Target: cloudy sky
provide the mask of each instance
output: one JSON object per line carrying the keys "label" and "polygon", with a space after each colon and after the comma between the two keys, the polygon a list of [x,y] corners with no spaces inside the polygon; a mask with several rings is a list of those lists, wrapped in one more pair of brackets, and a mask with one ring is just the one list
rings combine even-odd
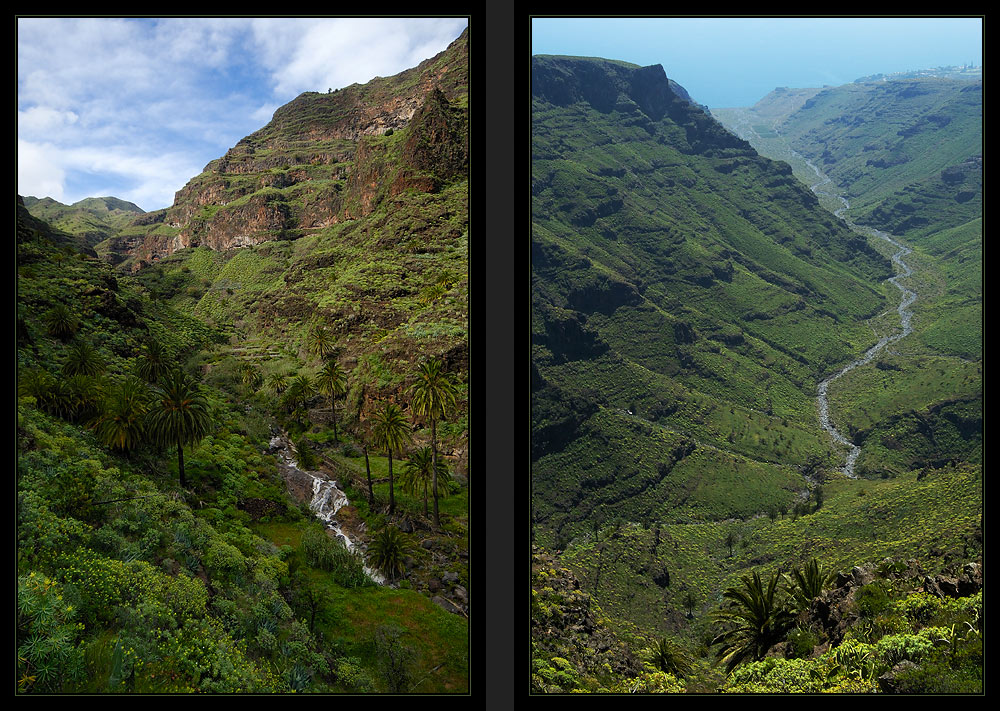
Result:
{"label": "cloudy sky", "polygon": [[95,18],[17,18],[18,123],[18,194],[53,198],[68,205],[86,197],[115,196],[132,202],[148,212],[171,205],[175,191],[245,136],[266,125],[276,109],[305,91],[323,91],[396,74],[445,49],[467,25],[467,19],[204,18],[134,19]]}
{"label": "cloudy sky", "polygon": [[600,57],[623,60],[644,66],[662,64],[667,76],[685,87],[695,101],[716,108],[750,106],[778,86],[805,88],[842,85],[864,76],[955,65],[982,65],[982,19],[976,18],[624,18],[534,18],[532,22],[532,53]]}

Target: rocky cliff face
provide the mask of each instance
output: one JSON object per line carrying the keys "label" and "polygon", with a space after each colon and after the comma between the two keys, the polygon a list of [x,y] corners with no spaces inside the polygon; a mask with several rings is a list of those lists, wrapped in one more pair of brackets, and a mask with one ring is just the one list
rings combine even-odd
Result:
{"label": "rocky cliff face", "polygon": [[276,111],[269,125],[243,139],[222,157],[212,161],[175,196],[174,204],[164,211],[143,215],[101,247],[106,258],[134,270],[183,248],[203,245],[220,252],[277,239],[289,239],[348,220],[365,218],[384,200],[410,190],[434,193],[450,180],[465,173],[468,167],[467,92],[467,30],[440,54],[403,73],[323,94],[309,91]]}

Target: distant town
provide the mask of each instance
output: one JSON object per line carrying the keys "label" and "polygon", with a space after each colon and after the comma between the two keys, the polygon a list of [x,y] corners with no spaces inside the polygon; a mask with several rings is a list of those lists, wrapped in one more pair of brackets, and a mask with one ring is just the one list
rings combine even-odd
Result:
{"label": "distant town", "polygon": [[975,80],[982,79],[982,65],[977,67],[970,64],[961,66],[943,66],[931,69],[915,70],[886,74],[876,74],[856,79],[853,83],[860,83],[917,78],[941,78]]}

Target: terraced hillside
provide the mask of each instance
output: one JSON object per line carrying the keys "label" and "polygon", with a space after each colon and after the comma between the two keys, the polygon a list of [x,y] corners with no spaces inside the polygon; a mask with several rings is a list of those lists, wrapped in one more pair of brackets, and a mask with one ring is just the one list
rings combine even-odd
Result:
{"label": "terraced hillside", "polygon": [[535,535],[548,542],[565,542],[613,518],[635,521],[715,520],[751,515],[791,501],[804,487],[801,471],[824,466],[832,452],[816,420],[815,390],[818,379],[874,342],[864,320],[886,308],[880,282],[892,273],[886,260],[820,206],[784,165],[761,157],[745,142],[729,134],[700,107],[674,93],[661,66],[643,68],[606,60],[543,56],[533,58],[532,201],[532,444]]}
{"label": "terraced hillside", "polygon": [[[979,462],[982,456],[982,82],[931,78],[888,81],[864,82],[823,89],[775,90],[748,109],[725,109],[714,112],[725,124],[769,156],[790,161],[800,178],[812,186],[824,175],[829,181],[816,189],[850,221],[889,232],[912,247],[911,263],[915,271],[906,283],[917,293],[912,332],[869,368],[848,374],[832,396],[832,413],[861,447],[860,470],[871,476],[895,476],[904,471],[958,461]],[[881,333],[898,327],[891,323],[877,326]]]}
{"label": "terraced hillside", "polygon": [[[169,209],[144,214],[97,246],[97,253],[126,273],[133,273],[152,295],[227,332],[236,356],[259,367],[264,377],[290,372],[307,362],[307,333],[320,325],[337,341],[342,364],[357,374],[347,398],[348,415],[355,418],[365,403],[390,397],[407,402],[408,377],[422,359],[435,355],[464,380],[468,369],[468,71],[467,34],[461,35],[444,52],[403,73],[326,94],[308,92],[276,111],[272,121],[209,165],[182,189]],[[444,430],[449,450],[465,462],[467,421]]]}
{"label": "terraced hillside", "polygon": [[[785,90],[738,116],[742,138],[725,130],[688,97],[673,90],[662,69],[599,59],[542,56],[533,58],[532,193],[532,448],[533,583],[532,688],[540,692],[594,691],[629,692],[973,691],[983,688],[978,613],[968,613],[968,636],[955,639],[950,660],[879,655],[907,635],[935,634],[889,618],[916,601],[906,595],[940,594],[934,580],[982,565],[981,370],[978,319],[981,229],[978,217],[944,229],[957,213],[948,210],[904,259],[913,272],[900,283],[917,294],[910,333],[830,386],[830,416],[862,450],[854,479],[840,472],[845,456],[819,426],[816,384],[901,327],[889,242],[853,228],[832,211],[844,207],[833,162],[828,175],[782,132],[782,119],[819,104],[820,90]],[[773,618],[742,666],[723,670],[724,632],[736,639],[734,612],[757,576],[791,597],[797,588],[792,573],[817,560],[838,582],[798,603],[784,599],[795,615]],[[823,126],[859,130],[852,117],[827,115]],[[867,174],[857,182],[879,190],[879,175]],[[905,568],[912,577],[906,584],[888,582]],[[603,655],[618,648],[615,664],[602,664]],[[763,158],[743,137],[778,160]]]}

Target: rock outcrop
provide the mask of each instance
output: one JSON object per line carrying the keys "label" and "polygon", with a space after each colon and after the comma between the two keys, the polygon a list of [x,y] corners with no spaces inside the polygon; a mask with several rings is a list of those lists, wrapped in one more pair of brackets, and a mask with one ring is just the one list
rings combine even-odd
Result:
{"label": "rock outcrop", "polygon": [[[562,567],[555,556],[533,545],[532,568],[532,587],[531,636],[536,656],[555,655],[571,664],[582,675],[606,674],[609,669],[615,677],[632,677],[642,672],[642,664],[602,619],[597,606],[593,605],[589,594],[580,589],[580,583],[571,572]],[[561,691],[556,687],[536,689],[542,691]]]}
{"label": "rock outcrop", "polygon": [[983,584],[982,564],[974,562],[954,566],[937,575],[927,574],[919,562],[913,559],[902,561],[887,559],[878,565],[855,566],[850,572],[842,572],[837,575],[832,588],[813,600],[808,613],[808,624],[822,630],[832,646],[840,644],[848,630],[862,618],[857,610],[856,597],[859,590],[879,580],[885,580],[898,590],[929,593],[941,597],[967,597],[982,590]]}
{"label": "rock outcrop", "polygon": [[468,171],[467,64],[467,30],[442,53],[401,74],[325,93],[306,92],[276,111],[269,125],[246,137],[177,192],[171,208],[140,217],[101,246],[100,253],[108,260],[134,270],[183,248],[198,246],[225,251],[277,239],[294,239],[314,230],[371,215],[382,202],[407,191],[434,192]]}

